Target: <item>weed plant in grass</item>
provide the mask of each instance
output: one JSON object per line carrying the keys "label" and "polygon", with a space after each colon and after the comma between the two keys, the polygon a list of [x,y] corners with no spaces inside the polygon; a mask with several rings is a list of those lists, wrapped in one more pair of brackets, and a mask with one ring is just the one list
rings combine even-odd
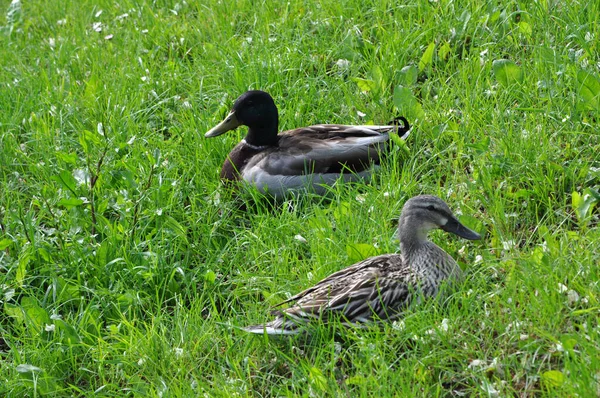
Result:
{"label": "weed plant in grass", "polygon": [[[599,394],[600,364],[598,215],[600,84],[600,7],[598,2],[511,1],[503,2],[411,0],[407,2],[313,1],[67,1],[13,0],[0,6],[0,396],[269,396],[324,395],[381,396],[495,395],[592,396]],[[483,242],[466,244],[441,233],[430,237],[457,259],[469,278],[446,303],[412,309],[401,322],[367,330],[321,327],[309,338],[274,340],[243,334],[238,328],[268,319],[269,307],[337,270],[370,255],[395,251],[394,225],[404,201],[422,192],[438,195],[459,211],[461,221],[485,235]],[[244,131],[207,141],[202,135],[225,115],[236,97],[249,88],[271,92],[280,110],[282,130],[317,123],[382,123],[401,113],[415,125],[405,145],[398,145],[372,184],[336,185],[328,198],[304,197],[273,205],[251,191],[233,199],[217,181],[221,163]]]}

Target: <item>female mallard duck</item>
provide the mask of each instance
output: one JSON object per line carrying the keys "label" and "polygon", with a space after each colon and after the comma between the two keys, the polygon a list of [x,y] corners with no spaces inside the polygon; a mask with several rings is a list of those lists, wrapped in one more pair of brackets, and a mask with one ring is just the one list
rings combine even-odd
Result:
{"label": "female mallard duck", "polygon": [[298,128],[278,134],[278,110],[271,96],[264,91],[247,91],[236,100],[230,113],[223,121],[206,133],[204,137],[214,137],[243,125],[248,127],[248,134],[230,153],[223,165],[220,176],[224,181],[236,181],[241,180],[256,186],[259,191],[277,197],[281,196],[288,192],[307,189],[319,194],[326,193],[326,186],[331,185],[341,176],[344,182],[369,177],[372,167],[380,163],[380,154],[387,151],[390,132],[396,132],[404,139],[410,127],[407,120],[403,117],[397,118],[403,122],[403,126],[394,125],[378,126],[357,126],[330,124],[324,124]]}
{"label": "female mallard duck", "polygon": [[247,332],[285,335],[298,333],[304,325],[312,321],[327,321],[331,319],[338,319],[345,324],[359,324],[371,321],[392,320],[399,317],[412,302],[419,302],[421,298],[437,296],[443,283],[456,283],[462,279],[462,271],[453,258],[442,249],[427,239],[427,235],[430,230],[438,228],[470,240],[481,239],[480,235],[460,223],[443,200],[431,195],[421,195],[408,200],[403,207],[399,221],[398,232],[402,254],[389,254],[372,257],[333,274],[306,290],[280,304],[293,303],[292,307],[276,312],[276,319],[263,325],[256,325],[245,328]]}

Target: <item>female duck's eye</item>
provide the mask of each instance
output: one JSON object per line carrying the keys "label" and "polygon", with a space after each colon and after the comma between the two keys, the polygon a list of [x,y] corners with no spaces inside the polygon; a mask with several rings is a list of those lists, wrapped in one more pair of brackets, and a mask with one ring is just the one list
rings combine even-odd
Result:
{"label": "female duck's eye", "polygon": [[426,208],[430,211],[435,211],[435,207],[432,205],[430,205]]}

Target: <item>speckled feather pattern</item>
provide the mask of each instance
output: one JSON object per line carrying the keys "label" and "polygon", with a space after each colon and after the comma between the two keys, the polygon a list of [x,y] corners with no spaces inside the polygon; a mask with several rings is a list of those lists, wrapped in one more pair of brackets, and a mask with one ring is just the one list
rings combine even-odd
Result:
{"label": "speckled feather pattern", "polygon": [[[435,221],[446,224],[449,216],[455,220],[445,203],[438,198],[428,195],[422,195],[407,202],[401,217],[399,235],[405,239],[401,244],[402,254],[388,254],[370,258],[335,273],[324,279],[315,285],[280,304],[292,304],[287,309],[275,311],[276,319],[268,323],[249,327],[247,331],[258,333],[266,332],[270,334],[294,334],[306,323],[317,320],[325,322],[338,318],[343,324],[358,324],[367,322],[392,320],[398,318],[409,305],[420,302],[422,298],[438,296],[443,285],[454,285],[463,279],[461,269],[450,255],[426,238],[427,231],[435,227]],[[478,235],[471,231],[473,235],[468,239],[477,239]]]}

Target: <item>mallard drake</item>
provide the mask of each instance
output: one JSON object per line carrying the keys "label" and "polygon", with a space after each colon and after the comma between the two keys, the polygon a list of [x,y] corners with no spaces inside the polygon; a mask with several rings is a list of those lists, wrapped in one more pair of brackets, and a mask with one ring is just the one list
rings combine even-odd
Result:
{"label": "mallard drake", "polygon": [[303,326],[315,321],[326,322],[331,319],[339,319],[344,325],[353,325],[376,321],[394,320],[399,317],[408,306],[424,298],[437,296],[443,284],[454,284],[462,279],[462,271],[453,258],[427,238],[428,231],[438,228],[470,240],[481,239],[480,235],[459,222],[444,201],[433,195],[420,195],[412,198],[405,203],[399,220],[398,235],[400,242],[401,254],[387,254],[369,258],[333,274],[309,288],[278,305],[293,303],[290,307],[275,312],[276,318],[270,322],[245,328],[250,333],[283,335],[295,334],[301,331]]}
{"label": "mallard drake", "polygon": [[[273,99],[267,92],[255,90],[242,94],[235,102],[231,111],[223,121],[206,133],[204,137],[215,137],[243,125],[248,127],[247,135],[229,154],[222,167],[220,178],[225,181],[244,181],[253,185],[261,192],[276,197],[281,196],[288,192],[306,189],[322,195],[326,190],[326,186],[331,185],[341,177],[345,182],[369,177],[373,167],[379,165],[381,153],[386,152],[388,148],[389,132],[397,132],[402,139],[406,136],[410,128],[408,121],[402,117],[397,118],[392,124],[383,126],[358,126],[331,124],[323,124],[298,128],[278,134],[278,111]],[[402,121],[403,125],[399,126],[397,121]]]}

